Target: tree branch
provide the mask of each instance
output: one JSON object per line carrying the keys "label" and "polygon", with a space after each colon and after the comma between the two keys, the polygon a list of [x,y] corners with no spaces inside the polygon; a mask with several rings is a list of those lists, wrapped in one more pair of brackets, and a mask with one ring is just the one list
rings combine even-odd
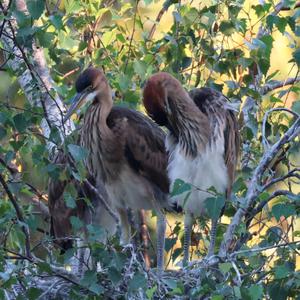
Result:
{"label": "tree branch", "polygon": [[260,202],[259,204],[255,209],[251,211],[251,215],[249,219],[248,218],[247,223],[252,221],[251,220],[255,217],[253,216],[257,215],[260,211],[261,212],[264,207],[273,199],[279,196],[296,196],[296,195],[287,190],[277,190],[272,193],[269,198],[265,200]]}
{"label": "tree branch", "polygon": [[265,149],[265,150],[269,148],[269,143],[266,137],[265,132],[266,123],[269,115],[273,112],[276,111],[282,111],[287,112],[291,114],[295,117],[299,119],[300,117],[300,115],[297,113],[287,108],[277,107],[279,108],[275,108],[271,109],[265,113],[263,120],[262,127],[262,142]]}
{"label": "tree branch", "polygon": [[153,40],[152,39],[156,30],[156,27],[157,25],[160,21],[165,12],[167,11],[168,7],[168,6],[163,5],[163,6],[159,12],[156,18],[155,22],[152,27],[150,31],[147,39],[149,40]]}
{"label": "tree branch", "polygon": [[[63,113],[65,110],[64,105],[57,93],[55,97],[51,95],[50,90],[53,90],[53,82],[48,69],[43,51],[41,48],[37,48],[34,42],[32,44],[32,50],[26,48],[26,52],[32,53],[34,65],[27,59],[25,51],[18,43],[15,37],[15,31],[17,26],[15,20],[4,20],[2,24],[3,26],[3,33],[2,37],[3,45],[8,53],[13,53],[15,56],[8,61],[9,67],[17,74],[19,82],[29,102],[33,106],[38,105],[43,107],[45,114],[45,119],[43,119],[41,126],[44,136],[49,137],[51,129],[51,126],[56,126],[60,132],[63,141],[65,135],[71,133],[75,125],[69,120],[66,125],[62,122],[63,118]],[[16,0],[16,9],[28,16],[29,14],[24,0]],[[7,0],[5,0],[1,6],[2,12],[7,14],[8,5],[9,5]],[[55,146],[49,141],[47,141],[48,149],[50,150]]]}
{"label": "tree branch", "polygon": [[104,207],[107,211],[112,217],[116,222],[117,224],[119,223],[119,219],[118,217],[108,204],[106,200],[100,194],[96,188],[91,184],[89,180],[85,179],[83,182],[86,187],[91,191],[94,196]]}
{"label": "tree branch", "polygon": [[280,88],[300,82],[300,77],[297,77],[293,78],[289,78],[285,80],[281,81],[277,81],[271,82],[265,85],[261,88],[261,93],[262,95],[266,95],[267,93],[276,89]]}
{"label": "tree branch", "polygon": [[233,239],[234,234],[237,227],[242,221],[242,219],[249,210],[253,205],[261,191],[260,190],[260,182],[263,174],[268,166],[279,151],[282,147],[284,145],[289,142],[293,139],[300,134],[300,118],[298,118],[293,124],[281,138],[281,139],[272,146],[265,152],[257,167],[254,172],[245,198],[245,202],[243,203],[243,207],[240,207],[235,214],[230,224],[227,229],[219,250],[219,256],[227,256],[228,251]]}
{"label": "tree branch", "polygon": [[296,177],[294,178],[300,179],[300,174],[296,174],[296,172],[300,172],[300,168],[296,168],[290,171],[285,175],[278,178],[276,178],[266,183],[263,187],[262,191],[263,191],[269,188],[273,185],[277,183],[285,180],[289,178]]}

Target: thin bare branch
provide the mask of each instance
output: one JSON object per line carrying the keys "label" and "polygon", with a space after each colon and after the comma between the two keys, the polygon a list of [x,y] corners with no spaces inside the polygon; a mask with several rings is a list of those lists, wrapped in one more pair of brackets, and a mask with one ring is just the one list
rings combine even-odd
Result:
{"label": "thin bare branch", "polygon": [[275,184],[281,182],[285,181],[286,179],[294,177],[298,179],[300,179],[300,174],[296,174],[299,172],[300,172],[300,168],[296,168],[290,171],[285,175],[278,178],[276,178],[267,182],[263,187],[262,190],[263,191],[269,188]]}
{"label": "thin bare branch", "polygon": [[138,9],[139,0],[136,0],[135,9],[134,8],[133,25],[132,32],[129,43],[129,47],[128,52],[127,59],[125,63],[124,72],[126,72],[126,71],[130,57],[130,55],[132,51],[132,46],[133,38],[135,33],[136,27],[136,21]]}
{"label": "thin bare branch", "polygon": [[273,108],[266,112],[263,119],[262,128],[262,139],[263,145],[265,149],[265,150],[269,148],[269,143],[266,137],[265,133],[266,123],[269,115],[275,111],[282,111],[287,112],[293,115],[294,117],[299,118],[300,118],[300,115],[297,113],[287,108]]}
{"label": "thin bare branch", "polygon": [[[276,190],[265,200],[260,202],[256,208],[252,211],[251,212],[251,219],[253,219],[253,216],[257,215],[258,213],[262,211],[262,210],[270,201],[279,196],[296,197],[296,195],[287,190]],[[248,220],[247,221],[248,223]]]}
{"label": "thin bare branch", "polygon": [[163,6],[159,12],[156,18],[155,22],[152,27],[150,31],[149,32],[148,39],[149,41],[152,40],[153,37],[156,30],[157,25],[160,21],[162,17],[167,10],[167,8],[164,4]]}
{"label": "thin bare branch", "polygon": [[264,95],[271,91],[272,91],[276,89],[280,88],[300,82],[300,77],[297,77],[293,78],[289,78],[285,80],[281,81],[276,81],[269,83],[265,85],[261,88],[261,94]]}
{"label": "thin bare branch", "polygon": [[83,182],[89,190],[90,190],[100,203],[102,203],[102,204],[108,212],[116,222],[117,223],[119,223],[119,219],[117,215],[115,213],[111,208],[105,199],[100,194],[96,188],[91,184],[89,180],[85,179]]}

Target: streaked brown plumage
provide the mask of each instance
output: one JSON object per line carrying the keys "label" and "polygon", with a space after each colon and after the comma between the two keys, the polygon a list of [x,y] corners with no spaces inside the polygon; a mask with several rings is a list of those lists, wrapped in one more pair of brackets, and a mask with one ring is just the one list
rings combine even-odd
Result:
{"label": "streaked brown plumage", "polygon": [[[187,192],[169,199],[177,208],[184,207],[185,213],[184,264],[188,261],[191,228],[194,217],[199,216],[205,213],[205,200],[212,195],[204,191],[211,186],[215,187],[218,192],[225,193],[229,198],[234,177],[238,156],[239,136],[236,117],[225,96],[218,92],[208,88],[197,89],[193,90],[189,94],[184,90],[179,81],[167,73],[157,73],[148,79],[144,89],[143,103],[148,113],[159,125],[164,125],[170,130],[166,140],[166,147],[169,152],[168,173],[172,186],[177,178],[192,184],[192,190],[187,200]],[[211,241],[208,256],[213,254],[217,222],[213,219],[211,233]]]}
{"label": "streaked brown plumage", "polygon": [[[239,127],[235,109],[231,106],[227,98],[221,93],[213,89],[204,87],[191,90],[189,94],[199,109],[208,116],[212,128],[214,128],[214,132],[223,131],[224,137],[224,159],[228,174],[228,183],[226,191],[226,197],[229,198],[231,193],[232,186],[235,178],[236,168],[238,162],[240,143]],[[216,132],[212,139],[212,140],[216,140]]]}
{"label": "streaked brown plumage", "polygon": [[166,171],[167,163],[167,155],[165,151],[164,141],[165,135],[159,127],[146,117],[140,113],[130,109],[121,107],[113,107],[110,87],[102,71],[91,67],[83,72],[76,81],[77,96],[66,117],[67,118],[85,101],[90,101],[91,103],[86,112],[82,129],[82,145],[89,150],[89,154],[86,163],[89,173],[93,175],[97,181],[103,181],[111,199],[113,208],[119,212],[121,224],[123,243],[127,243],[130,237],[129,225],[127,218],[126,208],[136,209],[154,209],[158,217],[157,231],[158,237],[158,268],[163,269],[163,261],[165,218],[161,210],[168,206],[167,195],[169,188],[169,183]]}

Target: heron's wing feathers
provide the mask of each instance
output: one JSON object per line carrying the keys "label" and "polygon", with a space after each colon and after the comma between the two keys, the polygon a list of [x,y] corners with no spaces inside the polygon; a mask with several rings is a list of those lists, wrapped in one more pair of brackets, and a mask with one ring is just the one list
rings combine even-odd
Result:
{"label": "heron's wing feathers", "polygon": [[227,167],[228,173],[228,178],[229,180],[227,190],[227,197],[230,197],[232,186],[234,182],[236,169],[238,161],[239,154],[240,142],[238,122],[236,116],[234,112],[226,109],[226,124],[224,132],[225,151],[224,155],[225,163]]}
{"label": "heron's wing feathers", "polygon": [[224,137],[224,159],[228,172],[228,184],[226,196],[229,197],[235,176],[235,172],[237,164],[239,152],[239,132],[237,119],[235,113],[236,110],[232,108],[227,98],[220,92],[210,88],[198,88],[190,91],[189,94],[190,96],[201,111],[208,116],[211,126],[213,134],[212,139],[217,137],[220,133],[220,129]]}
{"label": "heron's wing feathers", "polygon": [[132,169],[133,169],[158,187],[165,193],[168,193],[169,189],[169,182],[167,174],[167,165],[168,159],[164,143],[165,135],[162,129],[141,113],[126,108],[118,107],[114,107],[108,120],[108,126],[113,129],[113,123],[118,123],[117,119],[121,118],[126,120],[127,124],[124,128],[125,142],[124,149],[124,153],[127,160]]}

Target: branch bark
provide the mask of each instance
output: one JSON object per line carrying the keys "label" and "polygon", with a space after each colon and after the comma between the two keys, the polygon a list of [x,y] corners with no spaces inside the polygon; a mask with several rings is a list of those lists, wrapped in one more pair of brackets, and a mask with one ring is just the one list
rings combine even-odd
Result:
{"label": "branch bark", "polygon": [[275,81],[271,83],[269,83],[265,85],[261,88],[261,93],[262,95],[266,95],[267,93],[276,89],[284,87],[290,85],[300,82],[300,77],[296,77],[294,78],[289,78],[283,81]]}

